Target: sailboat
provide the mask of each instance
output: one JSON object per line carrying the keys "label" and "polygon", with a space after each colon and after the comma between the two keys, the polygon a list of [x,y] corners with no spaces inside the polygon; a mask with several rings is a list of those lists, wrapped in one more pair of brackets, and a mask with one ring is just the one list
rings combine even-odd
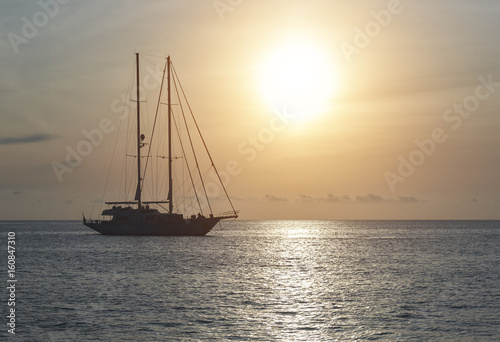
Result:
{"label": "sailboat", "polygon": [[[166,104],[161,102],[161,98],[166,74],[167,84],[167,147],[168,155],[162,158],[167,160],[168,188],[166,199],[154,200],[143,200],[144,180],[147,174],[145,170],[151,157],[149,151],[145,156],[141,154],[141,149],[147,145],[151,145],[153,140],[149,143],[145,143],[145,136],[141,131],[140,63],[140,55],[136,52],[136,109],[136,126],[134,150],[137,163],[135,196],[133,200],[104,202],[108,207],[102,211],[102,216],[106,219],[94,220],[87,220],[83,214],[83,224],[93,230],[105,235],[138,235],[167,236],[204,236],[214,228],[221,220],[238,218],[238,212],[234,207],[218,172],[196,121],[192,115],[197,133],[198,133],[212,169],[216,175],[212,177],[217,179],[230,206],[231,210],[217,214],[213,213],[197,159],[195,154],[196,168],[200,174],[197,183],[190,172],[189,176],[193,191],[198,213],[184,214],[174,210],[174,199],[173,182],[174,178],[173,161],[179,159],[187,164],[187,157],[174,155],[172,149],[172,131],[179,130],[178,124],[172,116],[172,106],[177,104],[172,104],[171,85],[171,80],[176,81],[172,74],[177,75],[172,65],[170,56],[167,56],[158,99],[157,115],[160,104]],[[198,191],[206,196],[206,200],[200,200]],[[142,158],[146,158],[145,166],[140,164]],[[200,188],[200,182],[202,190],[196,191],[196,182]],[[191,147],[193,146],[191,135],[189,135]],[[183,146],[182,151],[187,150]]]}

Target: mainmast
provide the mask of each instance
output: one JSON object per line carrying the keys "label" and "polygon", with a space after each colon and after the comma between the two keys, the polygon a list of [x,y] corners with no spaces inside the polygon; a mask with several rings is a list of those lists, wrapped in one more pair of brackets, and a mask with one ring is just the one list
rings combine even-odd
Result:
{"label": "mainmast", "polygon": [[168,164],[169,186],[168,198],[169,206],[169,213],[173,213],[173,200],[172,187],[173,183],[172,178],[172,161],[171,130],[172,132],[171,125],[171,119],[172,115],[171,110],[171,87],[170,83],[171,79],[171,75],[170,56],[167,56],[167,82],[168,104]]}
{"label": "mainmast", "polygon": [[137,89],[137,95],[136,93],[137,101],[137,170],[138,168],[137,175],[138,179],[137,182],[137,186],[135,198],[138,202],[137,201],[139,210],[142,206],[141,193],[141,156],[140,152],[141,146],[140,120],[140,83],[139,60],[139,53],[136,53],[136,67]]}

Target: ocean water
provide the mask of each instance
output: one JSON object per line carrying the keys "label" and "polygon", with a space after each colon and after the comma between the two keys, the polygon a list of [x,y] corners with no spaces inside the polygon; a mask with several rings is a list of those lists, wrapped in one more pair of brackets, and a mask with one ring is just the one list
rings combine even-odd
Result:
{"label": "ocean water", "polygon": [[8,333],[9,290],[5,289],[0,304],[1,340],[20,341],[500,341],[500,221],[235,221],[218,228],[205,237],[123,237],[98,235],[76,221],[0,221],[0,238],[4,270],[0,279],[8,287],[7,232],[15,232],[15,304],[15,335]]}

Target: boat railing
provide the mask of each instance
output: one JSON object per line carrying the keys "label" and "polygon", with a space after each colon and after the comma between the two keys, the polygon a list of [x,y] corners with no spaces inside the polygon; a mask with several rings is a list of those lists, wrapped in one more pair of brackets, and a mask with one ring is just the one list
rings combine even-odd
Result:
{"label": "boat railing", "polygon": [[234,210],[236,211],[230,211],[222,212],[217,215],[217,217],[222,218],[237,218],[238,216],[239,210]]}

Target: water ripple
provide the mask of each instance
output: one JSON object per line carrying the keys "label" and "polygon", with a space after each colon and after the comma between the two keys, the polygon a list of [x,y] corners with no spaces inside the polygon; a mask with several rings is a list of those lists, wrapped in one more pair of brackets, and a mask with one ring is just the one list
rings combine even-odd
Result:
{"label": "water ripple", "polygon": [[74,222],[39,222],[13,223],[0,221],[1,233],[15,228],[18,237],[19,283],[17,309],[20,314],[18,340],[37,341],[358,341],[476,340],[481,341],[500,340],[500,228],[497,221],[239,221],[223,231],[214,231],[210,237],[106,237],[89,233],[81,224]]}

